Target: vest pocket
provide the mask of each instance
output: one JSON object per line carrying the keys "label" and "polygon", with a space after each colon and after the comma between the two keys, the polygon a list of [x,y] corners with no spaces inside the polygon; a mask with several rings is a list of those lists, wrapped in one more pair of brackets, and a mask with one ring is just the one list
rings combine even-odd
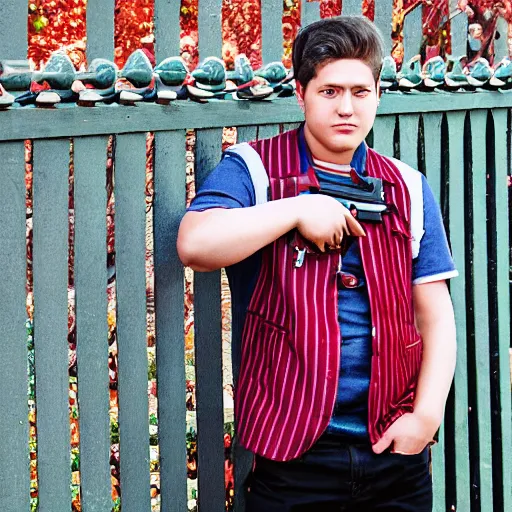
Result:
{"label": "vest pocket", "polygon": [[416,381],[421,367],[423,350],[423,343],[422,338],[418,335],[418,339],[409,343],[405,345],[405,362],[407,366],[407,371],[411,379],[414,383],[414,388],[416,385],[415,381]]}
{"label": "vest pocket", "polygon": [[244,363],[251,366],[250,373],[253,379],[258,380],[261,385],[267,387],[269,383],[274,383],[279,375],[284,374],[288,365],[290,351],[290,336],[287,329],[271,321],[265,319],[254,313],[249,312],[247,313],[251,318],[251,322],[254,322],[254,337],[244,341],[249,344],[249,357]]}
{"label": "vest pocket", "polygon": [[409,343],[405,345],[405,349],[407,350],[412,348],[419,344],[422,344],[422,340],[420,336],[419,339],[415,341]]}

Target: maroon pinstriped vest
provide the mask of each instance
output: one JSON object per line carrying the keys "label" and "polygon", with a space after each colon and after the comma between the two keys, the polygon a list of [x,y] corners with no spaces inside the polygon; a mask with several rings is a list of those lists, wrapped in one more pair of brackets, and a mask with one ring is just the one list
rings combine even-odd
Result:
{"label": "maroon pinstriped vest", "polygon": [[[296,458],[309,449],[325,430],[331,418],[336,399],[340,364],[340,331],[337,312],[338,296],[336,276],[340,253],[308,253],[301,268],[294,268],[294,247],[289,236],[283,236],[262,250],[262,266],[246,316],[242,344],[242,361],[236,396],[236,409],[240,441],[248,450],[272,460],[285,461]],[[367,171],[370,176],[382,178],[390,213],[385,215],[382,224],[364,223],[367,236],[359,239],[362,259],[367,280],[373,327],[371,375],[369,395],[369,433],[371,442],[375,443],[395,419],[412,409],[422,352],[421,338],[415,327],[412,299],[412,258],[410,238],[410,197],[400,172],[390,160],[368,148]],[[253,143],[269,176],[271,199],[297,196],[300,165],[296,131],[290,131],[276,137]]]}

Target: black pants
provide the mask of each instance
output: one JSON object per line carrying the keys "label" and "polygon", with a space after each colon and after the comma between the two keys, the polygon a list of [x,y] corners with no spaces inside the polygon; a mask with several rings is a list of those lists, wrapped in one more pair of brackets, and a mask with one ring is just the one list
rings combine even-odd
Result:
{"label": "black pants", "polygon": [[429,470],[429,451],[427,447],[421,454],[408,456],[385,452],[379,455],[373,453],[370,445],[347,444],[332,436],[324,435],[313,447],[300,458],[289,462],[277,462],[256,456],[254,469],[246,483],[246,512],[338,512],[342,511],[369,512],[375,511],[384,512],[406,511],[417,512],[432,512],[432,482]]}

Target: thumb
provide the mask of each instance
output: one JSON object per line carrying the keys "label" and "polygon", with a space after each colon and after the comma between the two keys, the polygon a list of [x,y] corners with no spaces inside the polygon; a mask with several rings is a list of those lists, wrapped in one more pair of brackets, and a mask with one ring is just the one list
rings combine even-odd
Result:
{"label": "thumb", "polygon": [[345,218],[347,226],[351,235],[358,236],[366,236],[366,234],[362,226],[361,225],[351,213],[348,209],[345,213]]}
{"label": "thumb", "polygon": [[390,446],[393,441],[393,436],[387,432],[383,434],[383,435],[379,440],[379,441],[372,446],[373,451],[377,454],[381,454],[384,451]]}

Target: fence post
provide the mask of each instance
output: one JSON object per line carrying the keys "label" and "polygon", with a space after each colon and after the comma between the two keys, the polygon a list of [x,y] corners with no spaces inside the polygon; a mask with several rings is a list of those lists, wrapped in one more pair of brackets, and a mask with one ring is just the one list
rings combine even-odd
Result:
{"label": "fence post", "polygon": [[68,343],[68,193],[70,153],[69,139],[35,141],[34,145],[33,188],[34,194],[33,237],[34,313],[35,365],[36,385],[38,458],[39,494],[39,508],[40,512],[71,511],[70,482],[71,478],[70,453]]}
{"label": "fence post", "polygon": [[29,494],[30,488],[28,442],[27,367],[26,297],[25,285],[26,281],[26,223],[24,158],[25,154],[23,141],[16,142],[0,142],[0,160],[2,164],[3,183],[0,189],[0,240],[0,265],[2,269],[2,281],[0,299],[0,478],[0,507],[3,512],[14,512],[29,510]]}
{"label": "fence post", "polygon": [[301,27],[304,27],[320,19],[320,5],[318,0],[311,1],[305,0],[301,0]]}
{"label": "fence post", "polygon": [[[344,0],[342,3],[342,15],[362,15],[362,0]],[[378,3],[380,2],[375,2]]]}
{"label": "fence post", "polygon": [[494,43],[495,63],[499,62],[502,58],[509,56],[508,41],[508,23],[503,17],[499,17],[497,21],[497,26],[496,35],[499,36]]}
{"label": "fence post", "polygon": [[180,55],[180,13],[181,3],[174,0],[155,0],[154,11],[155,54],[157,63],[168,57]]}
{"label": "fence post", "polygon": [[183,511],[187,510],[186,431],[185,381],[184,312],[184,269],[177,255],[176,242],[178,228],[185,209],[186,179],[184,165],[180,167],[176,163],[185,161],[186,138],[185,130],[169,132],[159,132],[155,134],[154,205],[154,243],[156,330],[156,351],[158,394],[158,411],[160,459],[161,512]]}
{"label": "fence post", "polygon": [[2,4],[0,12],[0,57],[3,59],[27,59],[28,43],[27,5],[27,2],[16,0],[2,0]]}
{"label": "fence post", "polygon": [[199,49],[199,58],[203,61],[206,57],[215,56],[221,59],[222,53],[222,35],[221,18],[222,0],[201,0],[199,4],[198,19]]}
{"label": "fence post", "polygon": [[375,4],[374,22],[375,24],[382,34],[384,46],[384,55],[390,55],[392,48],[391,32],[392,28],[393,0],[377,0]]}
{"label": "fence post", "polygon": [[404,20],[403,36],[404,54],[404,64],[408,62],[411,58],[420,53],[420,49],[423,36],[422,27],[422,16],[423,8],[421,2],[417,7],[406,16]]}
{"label": "fence post", "polygon": [[274,61],[280,61],[282,57],[283,51],[282,12],[283,8],[283,4],[281,0],[261,0],[261,18],[262,40],[262,57],[264,65]]}
{"label": "fence post", "polygon": [[95,58],[102,58],[110,60],[114,60],[114,20],[115,0],[88,0],[86,14],[87,42],[87,59],[89,63]]}
{"label": "fence post", "polygon": [[116,226],[117,331],[118,357],[119,426],[120,434],[120,482],[122,490],[122,507],[124,512],[148,512],[150,508],[149,441],[148,368],[146,322],[145,225],[145,203],[146,133],[119,135],[116,140],[115,164]]}
{"label": "fence post", "polygon": [[[195,273],[194,278],[195,337],[196,378],[198,455],[198,495],[199,507],[202,512],[216,512],[224,509],[225,503],[224,454],[223,436],[224,428],[222,370],[221,291],[221,280],[220,271],[206,273]],[[197,130],[196,161],[196,187],[199,187],[209,173],[217,164],[221,156],[222,129]]]}
{"label": "fence post", "polygon": [[[451,21],[451,55],[458,57],[464,55],[466,55],[467,51],[468,23],[468,16],[464,13],[459,13]],[[450,0],[450,13],[457,11],[457,0]]]}

